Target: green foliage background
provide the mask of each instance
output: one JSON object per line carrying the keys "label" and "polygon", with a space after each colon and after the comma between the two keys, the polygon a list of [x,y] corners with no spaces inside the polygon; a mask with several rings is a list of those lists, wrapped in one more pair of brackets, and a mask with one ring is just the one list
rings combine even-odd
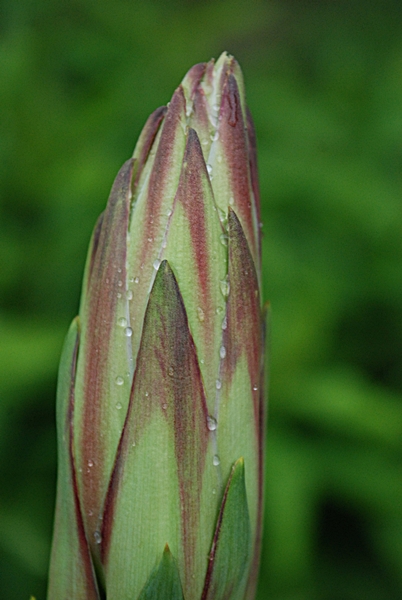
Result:
{"label": "green foliage background", "polygon": [[189,67],[226,49],[240,60],[257,129],[264,229],[264,294],[272,303],[270,414],[267,443],[265,535],[258,600],[399,600],[402,596],[402,8],[400,1],[269,0],[166,1],[158,0],[0,0],[0,599],[44,599],[54,505],[56,447],[54,413],[56,374],[63,337],[77,309],[85,254],[93,224],[105,204],[115,173],[131,152],[146,117],[157,106],[165,104]]}

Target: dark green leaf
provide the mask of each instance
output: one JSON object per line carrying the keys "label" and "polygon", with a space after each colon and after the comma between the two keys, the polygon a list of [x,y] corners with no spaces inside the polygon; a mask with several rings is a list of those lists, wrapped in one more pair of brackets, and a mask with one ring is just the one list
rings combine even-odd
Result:
{"label": "dark green leaf", "polygon": [[140,595],[138,600],[183,600],[183,595],[180,578],[175,559],[170,551],[169,546],[166,544],[159,566],[155,568],[151,574]]}

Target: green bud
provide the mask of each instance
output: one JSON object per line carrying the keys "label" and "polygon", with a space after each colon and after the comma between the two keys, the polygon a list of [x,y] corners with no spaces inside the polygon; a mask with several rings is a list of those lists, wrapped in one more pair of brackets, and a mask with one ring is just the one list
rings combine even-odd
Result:
{"label": "green bud", "polygon": [[131,159],[124,164],[114,182],[106,209],[95,227],[85,271],[79,316],[74,320],[66,340],[60,365],[57,406],[59,468],[55,524],[48,593],[48,600],[94,599],[121,600],[215,600],[253,598],[258,571],[262,518],[264,418],[263,372],[264,322],[261,298],[260,221],[254,128],[246,106],[241,71],[233,57],[223,54],[218,61],[194,66],[177,89],[167,108],[159,108],[148,118]]}

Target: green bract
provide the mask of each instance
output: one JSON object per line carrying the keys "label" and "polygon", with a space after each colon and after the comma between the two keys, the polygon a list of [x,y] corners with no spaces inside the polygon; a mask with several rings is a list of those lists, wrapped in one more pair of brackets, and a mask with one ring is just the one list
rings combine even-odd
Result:
{"label": "green bract", "polygon": [[123,165],[114,183],[106,209],[95,228],[86,267],[80,311],[69,331],[60,364],[57,409],[59,465],[56,512],[48,600],[171,600],[240,600],[254,597],[261,539],[264,408],[263,388],[263,323],[260,292],[260,230],[254,130],[245,102],[240,66],[225,53],[217,61],[192,67],[167,107],[156,110],[147,121],[132,158]]}

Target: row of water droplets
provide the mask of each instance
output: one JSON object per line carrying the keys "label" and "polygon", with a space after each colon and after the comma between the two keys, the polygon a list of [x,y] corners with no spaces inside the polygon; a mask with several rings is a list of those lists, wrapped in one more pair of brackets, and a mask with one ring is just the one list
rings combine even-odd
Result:
{"label": "row of water droplets", "polygon": [[[133,358],[131,339],[133,332],[130,321],[130,315],[129,304],[134,298],[135,293],[129,284],[139,285],[140,281],[140,277],[137,273],[135,276],[130,275],[127,280],[125,315],[118,319],[118,326],[122,328],[125,336],[128,341],[130,352],[129,356],[130,372],[128,375],[130,386],[132,381],[135,367],[134,356]],[[149,153],[148,159],[141,177],[131,209],[130,222],[134,217],[136,206],[147,200],[149,185],[149,181],[152,171],[154,159],[163,127],[163,125],[160,129]],[[173,210],[171,208],[165,213],[168,219],[161,246],[153,263],[153,272],[150,281],[148,292],[148,297],[154,283],[155,277],[160,265],[163,251],[166,246],[168,227]],[[116,385],[120,386],[125,384],[125,380],[122,375],[118,375],[115,380]],[[127,261],[126,268],[126,272],[130,274],[130,268]],[[147,238],[148,243],[152,243],[155,240],[151,237]],[[119,411],[122,407],[120,403],[116,403],[116,407]],[[151,223],[154,221],[152,213],[149,217]],[[140,269],[144,269],[144,264],[141,264]],[[128,240],[129,242],[130,233],[128,233]]]}
{"label": "row of water droplets", "polygon": [[[212,189],[214,188],[214,165],[222,162],[222,157],[219,151],[220,146],[219,141],[219,126],[221,118],[220,112],[221,104],[221,92],[220,85],[222,69],[223,64],[219,69],[214,68],[214,78],[211,85],[204,82],[202,84],[209,107],[208,115],[212,130],[210,137],[209,153],[206,162],[206,166]],[[218,372],[215,384],[216,390],[214,416],[208,416],[207,421],[207,426],[212,435],[212,441],[214,448],[214,453],[212,461],[215,467],[220,467],[220,460],[218,452],[216,431],[218,426],[218,411],[222,387],[222,361],[226,358],[227,350],[222,341],[219,350]],[[223,231],[220,235],[220,243],[227,248],[228,246],[227,221],[227,213],[219,208],[215,203],[216,208]],[[230,293],[230,285],[227,274],[225,278],[219,281],[220,291],[224,299],[225,307]],[[218,306],[216,310],[218,315],[224,313],[222,324],[222,339],[227,325],[226,308]],[[219,468],[218,475],[218,481],[222,484],[222,475]]]}
{"label": "row of water droplets", "polygon": [[[221,118],[220,112],[221,102],[221,92],[220,85],[222,69],[222,64],[220,69],[214,69],[214,78],[212,86],[209,90],[204,88],[209,106],[208,116],[213,129],[207,162],[207,169],[210,181],[213,189],[214,170],[213,166],[217,163],[222,163],[222,157],[218,150],[220,146],[219,141],[219,126]],[[222,340],[219,350],[218,372],[215,386],[216,388],[214,417],[209,417],[208,428],[211,431],[216,432],[218,424],[218,412],[221,394],[223,361],[226,357],[227,351]],[[219,282],[220,291],[225,302],[224,315],[222,322],[222,339],[227,326],[226,305],[230,291],[230,284],[228,278],[228,274],[226,277]],[[227,213],[217,207],[218,214],[223,231],[220,235],[220,241],[227,249],[228,245],[227,222]],[[214,453],[212,461],[215,467],[220,467],[220,460],[217,445],[217,437],[215,432],[213,435]],[[218,475],[219,482],[222,486],[222,474],[219,468]],[[218,306],[217,313],[220,312]]]}
{"label": "row of water droplets", "polygon": [[[118,283],[119,290],[117,296],[121,301],[123,316],[118,317],[117,322],[118,329],[122,331],[124,337],[121,343],[125,344],[127,360],[127,368],[126,377],[130,386],[133,378],[134,368],[134,364],[132,344],[132,340],[133,330],[131,326],[130,315],[130,303],[133,298],[133,291],[129,286],[131,282],[127,277],[123,277],[122,269],[118,266],[117,271],[121,278],[119,278]],[[121,374],[118,374],[115,378],[116,385],[120,387],[124,385],[125,381],[125,377]],[[116,409],[121,410],[122,406],[121,402],[116,402]],[[125,274],[128,274],[128,261],[125,266]]]}

